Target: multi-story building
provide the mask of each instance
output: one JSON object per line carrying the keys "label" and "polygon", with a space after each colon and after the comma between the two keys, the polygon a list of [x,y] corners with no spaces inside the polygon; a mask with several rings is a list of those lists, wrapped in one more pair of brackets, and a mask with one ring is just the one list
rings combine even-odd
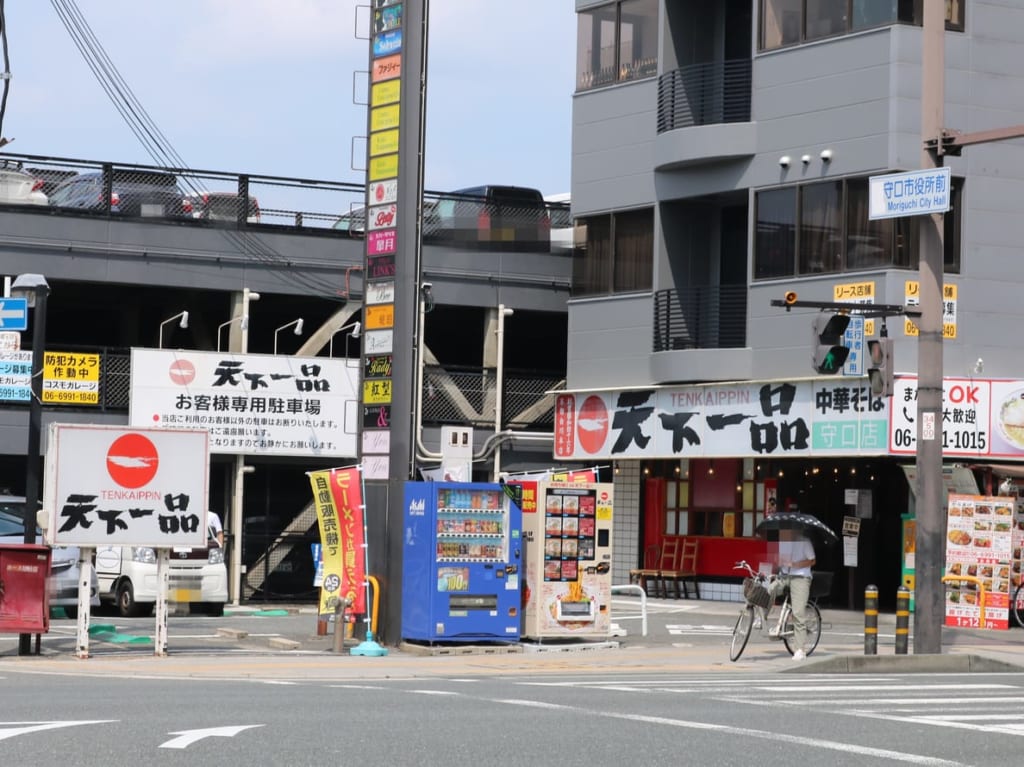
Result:
{"label": "multi-story building", "polygon": [[[573,114],[572,206],[578,240],[569,313],[567,390],[557,411],[556,456],[602,459],[614,462],[617,508],[615,575],[620,582],[669,536],[699,537],[702,596],[739,598],[733,563],[756,552],[755,528],[770,505],[812,512],[840,533],[847,517],[860,523],[857,544],[819,553],[819,567],[836,571],[833,603],[856,604],[868,583],[879,585],[884,605],[902,582],[914,492],[917,328],[906,316],[853,322],[848,341],[855,345],[886,331],[893,340],[897,378],[892,398],[873,396],[855,350],[842,376],[816,377],[810,362],[814,310],[772,306],[790,290],[807,300],[913,305],[918,287],[920,215],[880,219],[869,216],[869,177],[922,168],[922,41],[924,0],[578,0],[577,84]],[[1018,203],[1024,190],[1022,141],[978,144],[944,160],[951,169],[950,209],[944,218],[944,458],[950,485],[994,492],[999,480],[1019,475],[1024,446],[1002,414],[1021,394],[1024,365],[1017,356],[1022,271],[1014,265],[1024,226]],[[1024,50],[1024,6],[983,0],[946,0],[944,127],[971,133],[1024,123],[1024,83],[1018,61]]]}

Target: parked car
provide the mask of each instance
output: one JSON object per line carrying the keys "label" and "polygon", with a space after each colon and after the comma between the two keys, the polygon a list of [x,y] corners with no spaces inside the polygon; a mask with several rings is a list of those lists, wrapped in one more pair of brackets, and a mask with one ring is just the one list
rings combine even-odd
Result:
{"label": "parked car", "polygon": [[129,170],[115,170],[112,176],[110,200],[105,197],[103,174],[99,172],[82,173],[69,178],[58,186],[50,197],[49,202],[52,206],[107,212],[109,204],[109,212],[127,216],[176,218],[185,217],[184,194],[179,188],[177,179],[173,174],[149,171]]}
{"label": "parked car", "polygon": [[[76,618],[78,606],[78,589],[80,577],[79,559],[80,551],[78,547],[72,546],[52,547],[51,556],[51,572],[48,580],[49,602],[51,607],[62,607],[68,618]],[[24,542],[25,524],[25,497],[0,495],[0,544],[15,544]],[[94,607],[101,605],[98,594],[98,581],[93,570],[90,604]],[[36,542],[43,543],[42,531],[36,528]]]}
{"label": "parked car", "polygon": [[[237,222],[244,203],[242,198],[235,192],[203,192],[187,195],[183,199],[183,207],[185,215],[195,219],[216,221]],[[252,224],[260,222],[260,212],[257,198],[250,196],[247,199],[247,207],[246,222]]]}
{"label": "parked car", "polygon": [[558,251],[571,250],[574,245],[574,226],[570,210],[570,193],[561,193],[559,194],[546,196],[545,200],[548,205],[548,211],[551,224],[551,243],[552,251]]}
{"label": "parked car", "polygon": [[30,167],[25,169],[30,175],[42,182],[41,191],[48,198],[59,185],[68,179],[77,175],[77,171],[56,169],[50,168]]}
{"label": "parked car", "polygon": [[[139,546],[98,546],[96,553],[96,568],[100,585],[100,600],[114,606],[122,617],[144,616],[152,614],[158,592],[156,551],[152,548]],[[168,571],[168,587],[169,599],[189,603],[191,611],[213,616],[222,616],[228,597],[228,575],[223,552],[215,540],[210,540],[207,546],[195,547],[176,547],[172,550]]]}
{"label": "parked car", "polygon": [[359,207],[351,210],[347,213],[340,216],[334,223],[332,228],[336,230],[345,232],[350,237],[361,239],[365,236],[365,229],[366,221],[365,208]]}
{"label": "parked car", "polygon": [[42,190],[44,182],[23,169],[18,163],[0,162],[0,204],[15,204],[44,205],[48,204],[48,198]]}
{"label": "parked car", "polygon": [[425,237],[464,246],[519,251],[549,252],[551,245],[551,222],[547,205],[539,190],[524,187],[489,185],[457,190],[441,196],[430,206],[425,208],[423,231]]}

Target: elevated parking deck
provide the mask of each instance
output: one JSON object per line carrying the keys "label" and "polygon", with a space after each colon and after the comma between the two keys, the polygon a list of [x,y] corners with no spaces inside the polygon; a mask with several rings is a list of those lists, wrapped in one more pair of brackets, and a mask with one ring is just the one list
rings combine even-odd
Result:
{"label": "elevated parking deck", "polygon": [[[125,165],[45,157],[5,155],[45,181],[43,189],[50,194],[50,206],[11,205],[0,208],[0,250],[6,273],[37,272],[63,280],[235,291],[243,285],[261,293],[339,298],[361,295],[365,188],[351,183]],[[571,274],[571,251],[552,245],[549,212],[535,237],[523,236],[523,229],[500,225],[519,218],[515,210],[498,223],[479,215],[467,220],[444,219],[436,210],[438,201],[451,195],[427,192],[423,206],[424,279],[435,283],[435,295],[449,305],[494,306],[500,301],[527,310],[564,312]],[[151,179],[168,179],[182,204],[165,195],[157,202],[133,201],[136,190],[157,184]],[[82,180],[86,195],[69,188],[70,180]],[[567,205],[548,204],[562,221]],[[538,216],[537,210],[522,210],[522,217]]]}

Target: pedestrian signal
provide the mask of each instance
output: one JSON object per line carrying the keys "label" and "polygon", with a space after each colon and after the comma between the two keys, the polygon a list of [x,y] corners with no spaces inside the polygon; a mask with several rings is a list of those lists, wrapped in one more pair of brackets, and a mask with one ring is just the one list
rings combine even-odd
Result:
{"label": "pedestrian signal", "polygon": [[820,374],[827,375],[834,375],[841,372],[851,350],[844,344],[844,334],[850,322],[850,316],[845,314],[834,314],[822,313],[814,318],[813,325],[812,363],[815,371]]}
{"label": "pedestrian signal", "polygon": [[889,338],[869,339],[867,343],[868,351],[868,377],[872,394],[879,397],[889,396],[893,394],[894,380],[892,359],[893,355],[893,340]]}

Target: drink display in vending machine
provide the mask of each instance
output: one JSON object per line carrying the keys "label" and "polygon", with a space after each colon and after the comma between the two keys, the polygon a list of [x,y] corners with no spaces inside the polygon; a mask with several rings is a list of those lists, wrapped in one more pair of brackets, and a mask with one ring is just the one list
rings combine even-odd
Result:
{"label": "drink display in vending machine", "polygon": [[524,489],[524,498],[535,494],[536,504],[531,504],[532,512],[523,514],[523,533],[526,543],[523,636],[536,639],[551,637],[608,638],[611,630],[611,584],[613,487],[610,483],[538,482]]}
{"label": "drink display in vending machine", "polygon": [[403,639],[425,641],[518,641],[520,629],[520,569],[522,546],[519,510],[499,484],[408,482],[405,486],[401,632]]}

